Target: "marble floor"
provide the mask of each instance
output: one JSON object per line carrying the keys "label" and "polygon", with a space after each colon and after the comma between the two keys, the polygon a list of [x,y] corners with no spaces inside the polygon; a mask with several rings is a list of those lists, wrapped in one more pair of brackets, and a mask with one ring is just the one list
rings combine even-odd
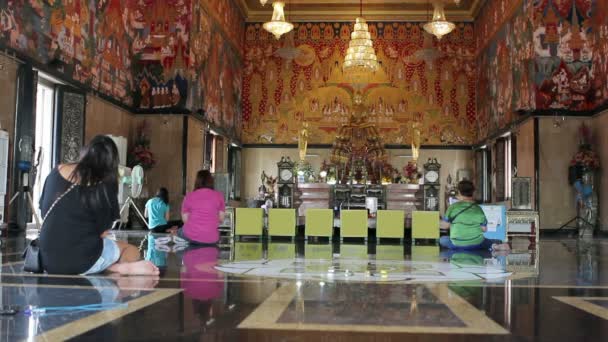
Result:
{"label": "marble floor", "polygon": [[109,274],[90,277],[35,275],[22,272],[21,252],[25,243],[24,237],[5,240],[1,248],[0,295],[0,341],[108,340],[116,341],[471,341],[608,341],[608,239],[581,240],[566,238],[543,238],[537,246],[530,246],[527,241],[517,241],[511,254],[472,253],[448,253],[433,245],[415,245],[346,243],[342,244],[277,241],[223,241],[219,247],[195,248],[155,242],[157,237],[139,232],[117,233],[116,238],[139,246],[143,256],[161,268],[161,277],[120,277]]}

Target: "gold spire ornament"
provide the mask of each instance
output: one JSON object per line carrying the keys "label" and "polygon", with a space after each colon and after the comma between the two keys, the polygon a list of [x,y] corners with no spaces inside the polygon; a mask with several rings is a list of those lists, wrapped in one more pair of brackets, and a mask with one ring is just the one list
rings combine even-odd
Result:
{"label": "gold spire ornament", "polygon": [[360,17],[356,18],[353,32],[351,34],[351,38],[344,62],[343,67],[343,72],[349,74],[349,76],[362,76],[371,73],[373,73],[379,69],[379,65],[369,30],[369,27],[366,21],[362,16],[362,0],[360,1]]}
{"label": "gold spire ornament", "polygon": [[444,8],[444,3],[440,0],[434,0],[433,3],[434,11],[432,20],[424,25],[423,27],[425,31],[436,36],[439,41],[443,36],[448,34],[456,28],[455,24],[446,20]]}
{"label": "gold spire ornament", "polygon": [[277,40],[284,34],[289,32],[293,30],[294,26],[292,23],[286,21],[284,11],[285,3],[281,1],[276,1],[272,3],[273,9],[273,13],[271,21],[267,22],[263,24],[263,28],[267,31],[273,34]]}

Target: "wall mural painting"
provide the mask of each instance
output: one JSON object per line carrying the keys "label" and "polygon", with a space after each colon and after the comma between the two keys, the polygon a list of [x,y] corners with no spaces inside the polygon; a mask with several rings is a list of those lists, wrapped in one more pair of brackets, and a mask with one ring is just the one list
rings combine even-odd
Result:
{"label": "wall mural painting", "polygon": [[200,109],[204,110],[206,118],[215,125],[223,128],[233,136],[240,136],[241,126],[242,58],[238,49],[226,36],[219,23],[213,20],[203,6],[199,6],[200,11],[195,11],[193,19],[193,26],[191,36],[191,54],[192,66],[190,75],[191,87],[187,108],[195,110]]}
{"label": "wall mural painting", "polygon": [[476,24],[478,44],[482,48],[479,58],[480,85],[478,109],[479,113],[479,134],[482,138],[505,126],[514,119],[514,112],[518,110],[540,110],[563,109],[574,111],[585,111],[594,109],[608,98],[605,79],[607,74],[608,32],[605,14],[607,6],[605,0],[500,0],[489,3],[482,11]]}
{"label": "wall mural painting", "polygon": [[133,28],[134,40],[133,46],[134,60],[134,73],[137,86],[137,91],[133,94],[135,106],[141,110],[171,108],[181,108],[185,106],[188,88],[187,75],[187,69],[189,65],[189,39],[192,14],[192,6],[190,0],[140,0],[142,1],[132,1],[128,20]]}
{"label": "wall mural painting", "polygon": [[89,0],[55,1],[31,0],[2,0],[0,4],[0,30],[2,43],[17,50],[81,83],[89,86],[128,105],[132,104],[131,94],[132,84],[131,64],[132,60],[131,49],[131,28],[126,18],[128,11],[124,10],[127,0],[93,1]]}
{"label": "wall mural painting", "polygon": [[0,42],[25,54],[37,61],[61,72],[71,78],[140,111],[149,111],[167,109],[189,109],[195,112],[202,108],[213,123],[237,137],[241,126],[241,100],[242,40],[245,35],[243,18],[233,1],[219,0],[83,0],[58,1],[36,0],[0,0]]}
{"label": "wall mural painting", "polygon": [[239,51],[239,53],[242,53],[244,38],[245,22],[244,17],[237,6],[234,1],[220,0],[199,0],[202,7],[207,9],[207,11],[215,20],[225,35],[235,46]]}
{"label": "wall mural painting", "polygon": [[608,14],[608,0],[596,0],[596,5],[595,14],[592,21],[595,28],[597,40],[593,62],[593,69],[596,73],[594,88],[596,89],[596,99],[598,105],[602,105],[608,102],[608,82],[605,81],[608,79]]}
{"label": "wall mural painting", "polygon": [[546,0],[526,6],[532,11],[535,26],[534,41],[536,57],[536,65],[535,86],[537,90],[536,105],[537,109],[550,109],[555,108],[575,110],[593,110],[596,106],[596,96],[594,80],[593,60],[594,56],[594,36],[592,22],[592,18],[595,14],[593,6],[595,1],[589,0],[573,0],[567,1]]}
{"label": "wall mural painting", "polygon": [[535,108],[534,76],[534,60],[533,29],[532,22],[527,19],[525,15],[519,15],[526,9],[518,8],[518,14],[511,20],[504,23],[500,30],[494,33],[494,37],[481,53],[479,57],[478,116],[478,136],[482,139],[499,129],[503,128],[515,119],[514,112],[518,110],[531,110]]}
{"label": "wall mural painting", "polygon": [[245,36],[245,66],[243,82],[243,143],[275,143],[297,144],[297,133],[305,121],[309,124],[309,142],[313,144],[331,144],[340,126],[346,123],[353,112],[353,98],[360,92],[368,112],[366,116],[376,124],[386,144],[410,144],[413,123],[420,123],[424,144],[469,144],[476,141],[475,120],[476,77],[474,27],[469,24],[459,24],[457,30],[439,42],[426,34],[418,23],[370,23],[370,30],[382,69],[375,74],[364,89],[355,89],[347,80],[341,68],[353,24],[337,23],[298,23],[292,33],[277,41],[257,24],[247,24]]}

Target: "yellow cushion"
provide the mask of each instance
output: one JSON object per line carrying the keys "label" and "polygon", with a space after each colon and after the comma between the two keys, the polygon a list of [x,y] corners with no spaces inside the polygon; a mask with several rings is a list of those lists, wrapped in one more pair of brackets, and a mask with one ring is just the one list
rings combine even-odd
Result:
{"label": "yellow cushion", "polygon": [[342,210],[340,216],[340,237],[343,238],[353,237],[364,238],[368,238],[368,216],[366,210]]}
{"label": "yellow cushion", "polygon": [[440,219],[439,212],[433,211],[414,211],[412,214],[412,239],[439,239],[439,225]]}
{"label": "yellow cushion", "polygon": [[268,236],[280,236],[295,237],[296,233],[296,209],[276,209],[274,208],[269,210],[268,219]]}
{"label": "yellow cushion", "polygon": [[259,236],[263,235],[263,216],[264,212],[262,208],[236,208],[235,227],[235,235],[250,235]]}
{"label": "yellow cushion", "polygon": [[310,236],[331,237],[333,234],[333,209],[307,209],[306,213],[305,232],[305,236]]}
{"label": "yellow cushion", "polygon": [[401,210],[380,210],[377,214],[377,223],[376,228],[377,238],[404,238],[405,216],[405,212]]}

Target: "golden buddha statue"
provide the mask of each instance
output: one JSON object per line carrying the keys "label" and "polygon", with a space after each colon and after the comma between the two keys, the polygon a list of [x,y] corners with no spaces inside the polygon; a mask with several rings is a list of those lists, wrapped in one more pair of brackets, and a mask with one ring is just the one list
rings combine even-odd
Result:
{"label": "golden buddha statue", "polygon": [[419,152],[421,145],[421,139],[420,124],[416,122],[412,124],[412,134],[411,132],[412,138],[411,144],[412,154],[412,158],[414,162],[418,162],[417,161],[419,157]]}
{"label": "golden buddha statue", "polygon": [[298,144],[299,153],[300,161],[305,161],[307,150],[308,139],[309,135],[308,130],[309,125],[307,121],[304,121],[302,127],[302,128],[299,133]]}

